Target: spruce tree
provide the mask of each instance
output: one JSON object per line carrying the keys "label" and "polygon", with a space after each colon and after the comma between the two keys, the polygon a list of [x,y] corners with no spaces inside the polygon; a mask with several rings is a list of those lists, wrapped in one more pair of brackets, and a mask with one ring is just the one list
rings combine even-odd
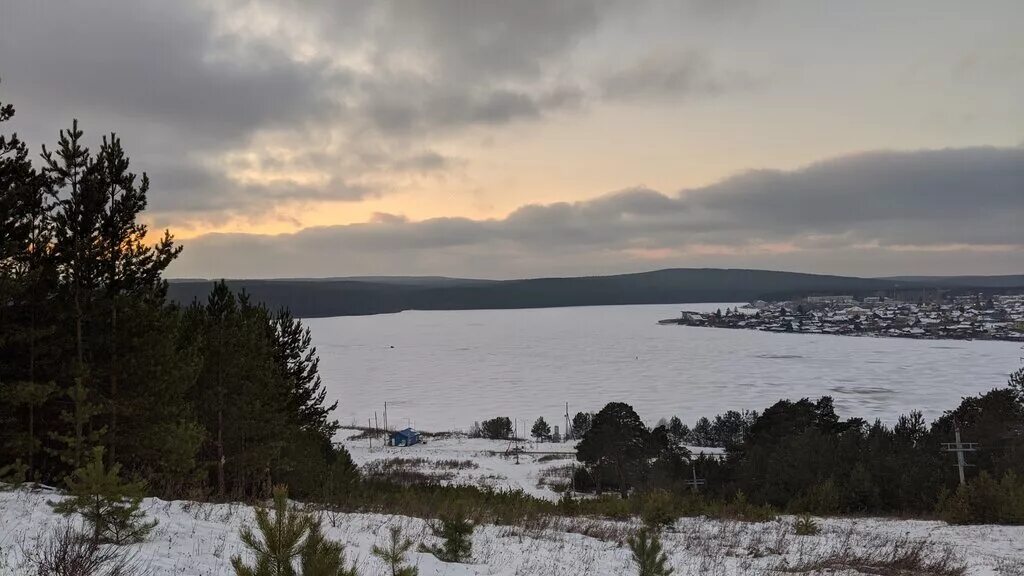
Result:
{"label": "spruce tree", "polygon": [[405,555],[413,548],[413,542],[407,538],[403,538],[400,526],[391,526],[389,533],[390,539],[385,546],[374,545],[371,551],[372,555],[380,559],[386,566],[388,576],[418,576],[418,571],[416,567],[406,565]]}
{"label": "spruce tree", "polygon": [[667,566],[668,560],[667,555],[663,552],[661,540],[656,533],[651,533],[646,528],[627,538],[627,542],[632,553],[632,558],[637,568],[637,576],[669,576],[675,571]]}
{"label": "spruce tree", "polygon": [[93,543],[127,544],[142,541],[156,525],[156,521],[144,522],[145,513],[139,509],[145,490],[145,484],[141,482],[124,482],[120,477],[120,465],[114,464],[108,468],[104,464],[104,451],[102,447],[96,447],[89,462],[64,480],[68,487],[69,496],[60,502],[51,504],[56,512],[63,515],[80,514],[91,528]]}

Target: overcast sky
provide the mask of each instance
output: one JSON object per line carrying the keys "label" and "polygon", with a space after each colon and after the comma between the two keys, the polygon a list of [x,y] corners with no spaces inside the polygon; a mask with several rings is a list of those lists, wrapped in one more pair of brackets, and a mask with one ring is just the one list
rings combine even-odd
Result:
{"label": "overcast sky", "polygon": [[0,0],[0,100],[17,106],[13,128],[38,147],[77,117],[94,146],[105,131],[120,134],[138,170],[153,178],[147,222],[176,234],[186,248],[170,275],[181,277],[267,277],[429,274],[497,278],[608,273],[689,266],[745,267],[859,275],[1024,273],[1024,1],[980,1],[500,0],[357,2],[330,0],[80,1]]}

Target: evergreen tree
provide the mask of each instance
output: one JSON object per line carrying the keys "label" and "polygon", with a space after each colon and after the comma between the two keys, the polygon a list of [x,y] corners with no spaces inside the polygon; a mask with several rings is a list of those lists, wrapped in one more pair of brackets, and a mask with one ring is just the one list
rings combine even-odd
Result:
{"label": "evergreen tree", "polygon": [[231,563],[237,576],[298,576],[293,563],[305,553],[304,545],[306,536],[312,523],[310,517],[289,505],[286,488],[278,486],[273,491],[273,519],[270,511],[265,508],[257,508],[255,512],[255,520],[259,535],[248,527],[243,527],[240,534],[243,543],[255,557],[255,564],[251,566],[246,565],[240,556],[232,556]]}
{"label": "evergreen tree", "polygon": [[36,416],[37,410],[48,402],[56,390],[55,384],[51,382],[39,383],[30,380],[6,385],[0,383],[0,405],[5,404],[15,411],[20,409],[26,413],[26,419],[25,428],[20,432],[12,428],[9,434],[9,439],[5,448],[19,457],[24,457],[27,468],[27,476],[34,479],[35,459],[42,445],[37,433]]}
{"label": "evergreen tree", "polygon": [[45,173],[53,195],[56,199],[56,212],[53,217],[54,225],[54,253],[59,270],[62,290],[71,300],[71,309],[74,364],[71,372],[73,383],[66,393],[76,404],[71,411],[72,417],[62,417],[64,421],[75,426],[70,432],[53,435],[65,443],[61,458],[75,468],[80,467],[99,433],[92,426],[92,417],[98,413],[95,404],[82,405],[94,392],[87,350],[87,320],[98,283],[102,244],[100,230],[104,202],[103,191],[99,176],[101,170],[82,142],[83,133],[75,119],[70,130],[61,130],[58,148],[55,153],[43,148],[43,157],[46,164]]}
{"label": "evergreen tree", "polygon": [[389,576],[418,576],[418,571],[416,567],[406,565],[405,555],[413,548],[413,542],[407,538],[403,538],[400,526],[391,526],[389,533],[390,539],[385,546],[374,545],[371,551],[372,555],[380,559],[386,566]]}
{"label": "evergreen tree", "polygon": [[663,551],[661,540],[656,533],[652,533],[645,529],[629,537],[627,541],[632,553],[632,558],[637,568],[637,576],[669,576],[675,571],[667,566],[668,560],[667,556]]}
{"label": "evergreen tree", "polygon": [[443,545],[430,547],[426,549],[444,562],[459,563],[464,563],[469,561],[472,555],[472,534],[474,527],[460,511],[444,515],[438,522],[431,524],[431,530],[435,537],[443,539]]}
{"label": "evergreen tree", "polygon": [[492,419],[481,422],[481,433],[484,438],[493,439],[510,439],[513,433],[513,426],[510,418],[506,417],[496,417]]}
{"label": "evergreen tree", "polygon": [[297,419],[297,423],[305,429],[314,430],[329,439],[333,437],[339,426],[338,421],[329,419],[329,414],[337,408],[337,403],[325,404],[326,392],[318,372],[319,360],[316,349],[312,344],[312,336],[310,330],[304,326],[286,310],[281,310],[275,316],[272,322],[275,360],[284,375],[289,392],[289,410]]}
{"label": "evergreen tree", "polygon": [[[49,244],[50,226],[46,215],[51,207],[47,199],[47,180],[34,169],[28,157],[28,147],[16,134],[6,135],[0,133],[0,431],[0,461],[22,458],[28,467],[27,476],[36,477],[36,455],[43,443],[37,430],[40,412],[54,393],[54,385],[43,373],[41,339],[52,332],[41,309],[41,303],[52,287]],[[0,125],[14,116],[14,107],[0,102]]]}
{"label": "evergreen tree", "polygon": [[572,424],[572,437],[576,439],[582,438],[589,430],[591,426],[593,415],[589,413],[579,412],[573,417]]}
{"label": "evergreen tree", "polygon": [[1008,387],[1017,395],[1018,401],[1024,404],[1024,367],[1011,374],[1008,383]]}
{"label": "evergreen tree", "polygon": [[645,475],[645,469],[651,448],[650,441],[650,433],[632,407],[624,403],[613,402],[608,404],[594,416],[591,428],[583,437],[577,447],[577,459],[586,464],[597,472],[596,477],[606,470],[615,476],[621,496],[625,498],[632,483]]}
{"label": "evergreen tree", "polygon": [[532,426],[531,435],[539,441],[542,441],[550,438],[551,434],[551,428],[543,418],[544,417],[539,417]]}
{"label": "evergreen tree", "polygon": [[91,528],[93,542],[100,543],[126,544],[142,541],[156,525],[156,521],[144,522],[145,514],[139,509],[145,490],[145,484],[141,482],[123,482],[120,477],[120,465],[116,464],[108,468],[104,466],[103,447],[97,447],[93,450],[91,460],[84,466],[65,479],[70,495],[59,503],[51,504],[56,512],[63,515],[81,514]]}
{"label": "evergreen tree", "polygon": [[143,174],[140,181],[129,169],[129,161],[118,137],[112,134],[104,138],[96,159],[96,187],[101,188],[104,203],[99,220],[99,233],[100,243],[98,281],[103,290],[102,301],[106,327],[105,334],[97,339],[104,342],[106,377],[108,383],[106,391],[107,425],[106,443],[111,461],[116,461],[119,444],[119,417],[133,396],[122,391],[124,380],[131,377],[122,364],[122,349],[119,312],[127,298],[162,299],[166,288],[161,274],[181,251],[168,232],[153,247],[147,244],[148,228],[137,219],[146,206],[149,181],[147,174]]}
{"label": "evergreen tree", "polygon": [[325,538],[322,532],[322,527],[320,521],[314,520],[310,523],[309,530],[300,555],[301,576],[358,576],[356,565],[347,566],[343,545]]}
{"label": "evergreen tree", "polygon": [[668,428],[670,433],[680,442],[687,442],[687,436],[689,435],[689,431],[688,427],[684,425],[678,416],[672,416],[669,421]]}

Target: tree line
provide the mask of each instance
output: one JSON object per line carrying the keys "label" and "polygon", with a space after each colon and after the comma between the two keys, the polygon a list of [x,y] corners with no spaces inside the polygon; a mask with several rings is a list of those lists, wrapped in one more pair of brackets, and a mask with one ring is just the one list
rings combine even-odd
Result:
{"label": "tree line", "polygon": [[[953,522],[1024,523],[1024,368],[1011,375],[1008,386],[963,399],[959,406],[929,424],[917,410],[900,417],[893,426],[856,418],[840,419],[831,398],[782,400],[762,412],[731,412],[712,421],[703,418],[692,431],[675,419],[648,429],[630,405],[612,402],[592,417],[577,447],[577,458],[583,465],[575,474],[574,487],[586,491],[618,490],[623,497],[661,492],[691,495],[699,487],[701,497],[721,502],[740,501],[777,510],[826,514],[862,513],[937,514]],[[944,450],[944,444],[953,442],[957,426],[963,440],[979,444],[980,451],[971,453],[967,484],[960,487],[955,455]],[[691,454],[686,445],[703,445],[708,438],[726,447],[722,458]],[[695,488],[690,481],[697,476],[705,482]]]}
{"label": "tree line", "polygon": [[[355,472],[347,453],[330,442],[337,428],[317,370],[318,359],[308,330],[285,310],[274,311],[253,302],[246,293],[233,293],[223,281],[211,286],[208,297],[185,306],[169,303],[164,272],[182,250],[168,231],[154,239],[141,219],[150,189],[149,177],[132,172],[129,158],[116,134],[105,135],[92,150],[76,120],[36,159],[16,134],[0,133],[0,473],[7,479],[24,479],[57,485],[90,463],[96,447],[102,448],[103,464],[147,483],[151,494],[178,497],[249,497],[269,495],[272,484],[287,483],[296,496],[310,496],[350,482]],[[13,106],[0,104],[0,127],[14,115]]]}

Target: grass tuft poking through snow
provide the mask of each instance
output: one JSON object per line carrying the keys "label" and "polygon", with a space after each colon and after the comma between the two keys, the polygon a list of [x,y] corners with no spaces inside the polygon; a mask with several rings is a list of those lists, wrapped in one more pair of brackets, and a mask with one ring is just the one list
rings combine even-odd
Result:
{"label": "grass tuft poking through snow", "polygon": [[[767,575],[783,573],[808,574],[894,574],[1020,576],[1024,554],[1024,526],[950,526],[941,522],[880,519],[814,519],[821,529],[817,535],[795,536],[795,518],[783,517],[775,521],[756,523],[700,518],[682,518],[660,532],[664,550],[675,575]],[[557,516],[533,518],[510,526],[477,525],[472,532],[472,564],[445,563],[428,553],[410,552],[407,559],[423,576],[593,574],[623,576],[636,574],[626,540],[643,526],[639,520],[622,521]],[[147,542],[120,548],[137,569],[151,575],[232,576],[230,557],[247,553],[239,537],[239,529],[254,522],[253,508],[238,504],[215,504],[145,499],[142,506],[148,517],[160,520]],[[18,490],[0,493],[0,575],[34,576],[27,564],[30,554],[46,544],[48,536],[64,522],[46,503],[62,497],[53,493]],[[418,543],[439,544],[428,520],[392,515],[314,511],[322,515],[325,537],[344,543],[346,555],[364,576],[385,574],[385,564],[370,554],[373,545],[387,545],[391,526],[400,526],[403,535]]]}

